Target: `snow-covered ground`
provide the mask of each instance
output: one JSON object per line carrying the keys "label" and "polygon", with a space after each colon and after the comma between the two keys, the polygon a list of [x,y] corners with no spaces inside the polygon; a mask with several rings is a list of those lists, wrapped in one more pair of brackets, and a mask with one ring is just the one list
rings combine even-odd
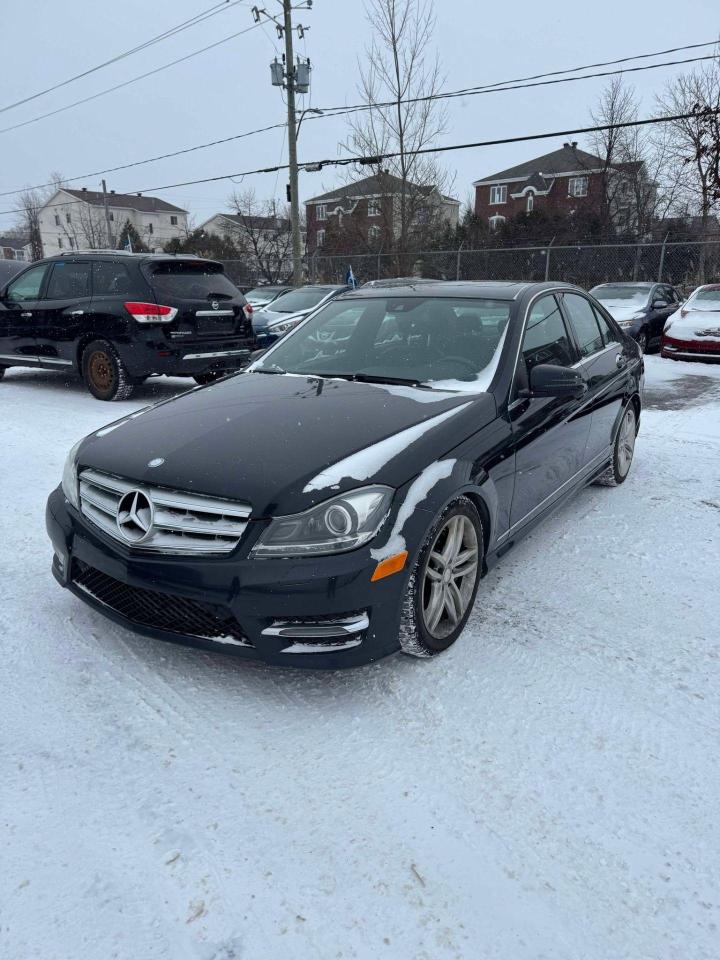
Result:
{"label": "snow-covered ground", "polygon": [[65,452],[77,438],[121,414],[187,387],[179,381],[147,386],[130,402],[105,406],[59,375],[12,370],[0,385],[0,535],[2,679],[0,714],[0,956],[5,960],[377,960],[541,960],[716,960],[720,954],[720,727],[720,369],[648,357],[648,399],[631,478],[620,489],[589,488],[509,554],[482,584],[468,631],[452,650],[431,662],[394,657],[371,667],[339,673],[291,673],[143,639],[106,621],[53,583],[43,517],[45,497],[59,479]]}

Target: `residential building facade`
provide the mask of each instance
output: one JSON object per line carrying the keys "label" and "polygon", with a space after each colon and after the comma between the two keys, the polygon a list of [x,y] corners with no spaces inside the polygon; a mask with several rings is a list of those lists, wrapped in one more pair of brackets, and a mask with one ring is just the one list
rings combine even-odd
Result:
{"label": "residential building facade", "polygon": [[[60,187],[40,211],[40,233],[45,257],[70,249],[99,249],[108,247],[108,225],[106,220],[103,193],[96,191]],[[130,222],[143,242],[151,252],[161,252],[168,241],[188,235],[188,212],[164,200],[140,194],[120,194],[110,190],[107,195],[111,248],[116,247],[125,222]]]}
{"label": "residential building facade", "polygon": [[32,249],[29,240],[25,238],[10,236],[0,236],[0,259],[6,259],[22,261],[30,261],[32,258]]}
{"label": "residential building facade", "polygon": [[[307,249],[310,254],[332,247],[342,248],[344,242],[349,243],[353,249],[362,249],[364,244],[368,251],[389,250],[400,233],[400,215],[402,180],[384,171],[312,198],[306,202]],[[454,228],[458,223],[460,202],[442,194],[436,187],[408,184],[406,192],[411,231],[419,229],[423,223],[436,218],[444,224]]]}
{"label": "residential building facade", "polygon": [[230,240],[240,253],[249,260],[251,267],[259,268],[260,273],[274,280],[285,279],[292,274],[291,229],[290,219],[281,216],[229,213],[217,213],[198,227],[208,235]]}

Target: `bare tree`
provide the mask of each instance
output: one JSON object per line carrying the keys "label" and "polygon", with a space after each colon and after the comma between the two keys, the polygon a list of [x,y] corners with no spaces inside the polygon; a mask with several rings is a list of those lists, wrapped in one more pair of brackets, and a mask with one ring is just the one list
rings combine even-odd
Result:
{"label": "bare tree", "polygon": [[359,93],[371,109],[357,114],[351,122],[351,133],[346,147],[356,154],[375,157],[388,153],[398,154],[372,166],[377,176],[386,173],[398,178],[396,201],[391,207],[386,233],[400,255],[406,253],[412,244],[414,233],[428,234],[437,215],[442,192],[450,189],[446,176],[430,156],[418,154],[419,150],[433,144],[446,129],[447,112],[433,96],[438,93],[443,81],[437,56],[432,54],[435,21],[432,0],[366,0],[366,14],[374,37],[364,59],[358,62],[360,76]]}
{"label": "bare tree", "polygon": [[31,255],[33,260],[41,259],[44,254],[41,233],[40,212],[51,197],[62,185],[64,179],[61,173],[55,171],[50,174],[49,182],[52,185],[44,189],[27,189],[21,194],[15,206],[16,218],[15,225],[19,233],[28,238],[31,248]]}
{"label": "bare tree", "polygon": [[[702,237],[706,241],[712,215],[720,206],[720,190],[718,186],[718,169],[720,165],[720,128],[717,115],[713,116],[711,111],[720,110],[720,58],[675,79],[667,86],[664,94],[658,98],[659,107],[669,116],[692,114],[688,119],[669,121],[668,151],[672,160],[683,173],[678,200],[681,206],[700,217]],[[698,265],[698,277],[701,283],[705,280],[707,249],[703,242]]]}
{"label": "bare tree", "polygon": [[287,277],[292,271],[291,249],[292,241],[289,207],[274,200],[259,201],[253,189],[234,194],[229,198],[229,204],[235,215],[234,227],[228,237],[245,257],[251,269],[259,276],[271,283],[275,283]]}

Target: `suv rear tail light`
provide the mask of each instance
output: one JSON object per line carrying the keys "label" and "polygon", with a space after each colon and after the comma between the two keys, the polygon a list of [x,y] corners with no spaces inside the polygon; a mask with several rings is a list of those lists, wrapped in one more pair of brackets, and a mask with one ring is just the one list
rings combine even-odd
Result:
{"label": "suv rear tail light", "polygon": [[177,314],[178,310],[170,306],[154,304],[143,302],[126,302],[124,305],[126,309],[137,322],[142,323],[167,323],[172,321]]}
{"label": "suv rear tail light", "polygon": [[245,316],[247,320],[252,320],[254,309],[250,303],[246,303],[242,309]]}

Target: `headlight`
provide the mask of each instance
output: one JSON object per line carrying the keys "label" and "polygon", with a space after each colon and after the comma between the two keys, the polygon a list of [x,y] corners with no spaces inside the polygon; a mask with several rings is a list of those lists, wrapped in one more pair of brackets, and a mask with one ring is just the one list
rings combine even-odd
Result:
{"label": "headlight", "polygon": [[79,486],[77,472],[77,454],[80,446],[83,441],[82,439],[72,447],[67,456],[63,471],[61,484],[63,492],[67,500],[77,509],[79,509]]}
{"label": "headlight", "polygon": [[295,327],[304,318],[296,318],[296,319],[285,321],[270,325],[268,329],[269,333],[277,335],[283,335]]}
{"label": "headlight", "polygon": [[256,557],[282,556],[287,557],[315,554],[333,554],[352,550],[366,543],[375,536],[388,511],[393,493],[393,489],[383,486],[370,486],[354,490],[326,501],[303,513],[274,519],[258,540],[250,555]]}

